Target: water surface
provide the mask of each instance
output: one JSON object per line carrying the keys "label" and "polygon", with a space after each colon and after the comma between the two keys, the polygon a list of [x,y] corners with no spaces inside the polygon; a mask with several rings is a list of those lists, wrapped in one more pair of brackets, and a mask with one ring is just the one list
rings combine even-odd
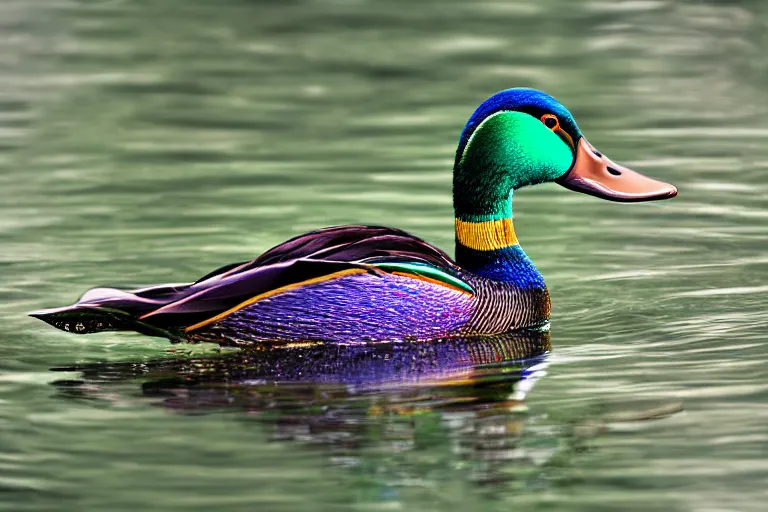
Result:
{"label": "water surface", "polygon": [[[10,510],[606,510],[764,510],[768,477],[767,273],[768,201],[766,3],[756,1],[416,2],[357,0],[326,2],[8,0],[0,4],[0,364],[0,508]],[[551,354],[542,360],[474,369],[471,357],[446,383],[409,380],[435,353],[413,355],[416,366],[396,366],[397,385],[362,386],[349,380],[276,374],[267,355],[168,353],[168,342],[131,334],[67,335],[24,315],[30,310],[72,303],[83,290],[99,285],[129,286],[193,280],[222,264],[249,259],[287,238],[320,226],[348,223],[390,224],[452,251],[451,164],[460,129],[475,107],[495,90],[525,85],[548,91],[568,106],[592,143],[611,157],[680,187],[680,197],[665,203],[617,205],[547,185],[515,194],[515,219],[520,241],[546,278],[553,301]]]}

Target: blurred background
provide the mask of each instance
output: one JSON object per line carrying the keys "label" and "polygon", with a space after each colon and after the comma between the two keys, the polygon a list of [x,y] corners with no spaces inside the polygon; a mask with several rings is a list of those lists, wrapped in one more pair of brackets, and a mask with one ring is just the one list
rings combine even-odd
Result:
{"label": "blurred background", "polygon": [[[767,167],[768,3],[757,0],[456,1],[4,0],[0,5],[0,488],[0,510],[590,510],[764,510],[768,478],[768,399]],[[520,241],[547,280],[553,303],[550,366],[525,401],[488,420],[481,410],[441,410],[437,390],[420,391],[418,408],[391,406],[403,397],[382,391],[355,395],[350,387],[234,385],[228,377],[198,387],[197,375],[214,362],[169,354],[167,341],[129,334],[67,335],[24,315],[30,310],[72,303],[87,288],[192,281],[222,264],[250,259],[286,238],[321,226],[349,223],[385,224],[405,229],[453,253],[451,169],[458,134],[475,107],[495,91],[516,86],[541,88],[569,107],[589,141],[612,158],[679,187],[679,197],[666,203],[617,205],[547,185],[515,194],[515,221]],[[684,412],[645,421],[643,411],[678,407]],[[96,364],[90,372],[50,372],[51,367]]]}

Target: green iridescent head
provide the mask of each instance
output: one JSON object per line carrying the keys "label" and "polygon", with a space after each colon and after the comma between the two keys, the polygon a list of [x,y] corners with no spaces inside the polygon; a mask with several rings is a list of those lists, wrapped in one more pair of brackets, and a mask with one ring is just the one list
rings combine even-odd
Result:
{"label": "green iridescent head", "polygon": [[454,208],[458,218],[474,221],[492,220],[511,216],[511,193],[524,186],[555,181],[568,188],[611,200],[622,201],[638,201],[667,198],[677,194],[673,186],[640,175],[607,159],[586,141],[569,111],[553,97],[534,89],[516,88],[499,92],[481,104],[468,121],[461,135],[454,166]]}

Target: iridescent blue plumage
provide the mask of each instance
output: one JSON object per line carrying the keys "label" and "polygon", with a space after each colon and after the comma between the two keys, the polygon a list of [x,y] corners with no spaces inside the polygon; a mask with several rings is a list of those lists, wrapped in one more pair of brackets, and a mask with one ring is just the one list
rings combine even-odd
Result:
{"label": "iridescent blue plumage", "polygon": [[546,289],[543,277],[523,250],[518,244],[507,247],[488,251],[475,250],[457,243],[456,250],[456,261],[463,268],[481,277],[495,281],[507,283],[522,290]]}

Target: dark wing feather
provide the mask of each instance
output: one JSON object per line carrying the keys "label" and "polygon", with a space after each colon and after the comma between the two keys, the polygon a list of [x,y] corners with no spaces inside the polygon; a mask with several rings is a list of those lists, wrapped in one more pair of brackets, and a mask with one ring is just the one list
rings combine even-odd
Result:
{"label": "dark wing feather", "polygon": [[335,247],[341,247],[351,244],[373,239],[383,235],[392,235],[401,237],[405,239],[417,239],[411,235],[401,230],[385,227],[356,225],[328,227],[295,237],[267,251],[252,262],[258,265],[264,265],[286,260],[309,257]]}
{"label": "dark wing feather", "polygon": [[219,278],[248,271],[255,268],[292,260],[303,259],[358,262],[371,258],[414,259],[434,265],[440,268],[456,268],[455,264],[447,254],[422,240],[402,230],[377,226],[349,225],[325,228],[295,237],[267,251],[252,261],[233,266],[226,266],[208,275],[197,283],[215,277]]}
{"label": "dark wing feather", "polygon": [[247,264],[252,263],[249,261],[245,261],[247,262],[242,262],[230,264],[225,265],[205,275],[197,280],[194,284],[196,284],[207,280],[213,277],[228,273],[230,271]]}

